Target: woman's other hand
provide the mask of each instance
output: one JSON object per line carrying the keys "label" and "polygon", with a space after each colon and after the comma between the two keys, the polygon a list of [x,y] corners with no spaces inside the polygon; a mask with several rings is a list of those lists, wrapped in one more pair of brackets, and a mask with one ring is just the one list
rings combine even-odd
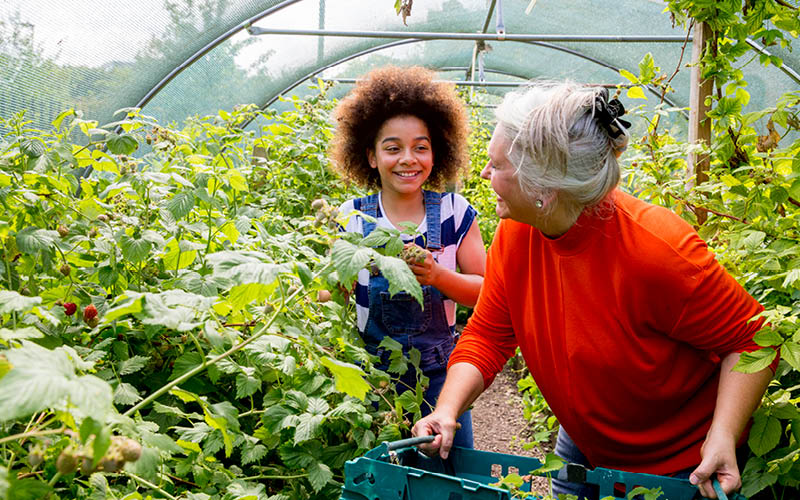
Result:
{"label": "woman's other hand", "polygon": [[711,482],[716,478],[726,495],[740,489],[742,484],[739,470],[737,464],[735,449],[735,441],[732,436],[725,436],[711,431],[707,437],[701,449],[702,462],[690,475],[690,483],[697,485],[703,497],[712,498],[718,498]]}
{"label": "woman's other hand", "polygon": [[435,411],[429,415],[416,422],[411,431],[413,437],[420,436],[435,435],[435,439],[430,443],[418,445],[419,449],[429,456],[434,456],[438,453],[442,459],[446,459],[453,445],[453,439],[458,426],[456,419],[451,416],[444,415],[443,413]]}

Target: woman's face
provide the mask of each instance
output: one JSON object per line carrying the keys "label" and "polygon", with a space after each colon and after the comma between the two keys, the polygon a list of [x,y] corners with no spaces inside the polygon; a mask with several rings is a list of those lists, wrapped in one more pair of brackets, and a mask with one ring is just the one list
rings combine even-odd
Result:
{"label": "woman's face", "polygon": [[496,214],[501,218],[509,218],[517,221],[532,224],[533,218],[540,210],[535,207],[533,200],[523,192],[518,181],[516,170],[506,156],[509,147],[509,143],[499,124],[493,134],[488,149],[489,161],[481,172],[481,177],[491,181],[491,185],[497,196]]}
{"label": "woman's face", "polygon": [[367,152],[370,165],[378,170],[381,181],[381,188],[385,193],[405,195],[419,191],[431,173],[433,165],[433,154],[429,132],[425,122],[415,116],[404,115],[394,117],[384,122],[378,132],[373,150]]}

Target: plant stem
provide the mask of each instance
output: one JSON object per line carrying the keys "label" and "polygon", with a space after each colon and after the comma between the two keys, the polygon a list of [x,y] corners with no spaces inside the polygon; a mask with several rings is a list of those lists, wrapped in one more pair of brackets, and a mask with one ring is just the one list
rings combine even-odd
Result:
{"label": "plant stem", "polygon": [[262,479],[295,479],[299,478],[308,477],[308,474],[299,474],[297,475],[283,476],[273,475],[275,476],[269,475],[262,475],[247,477],[243,478],[243,480],[248,481]]}
{"label": "plant stem", "polygon": [[56,472],[56,474],[52,477],[48,483],[49,486],[54,486],[56,482],[60,479],[62,475],[61,472]]}
{"label": "plant stem", "polygon": [[[304,288],[298,288],[294,293],[281,302],[281,306],[277,308],[266,324],[262,327],[260,331],[227,351],[196,367],[162,387],[125,412],[122,416],[130,416],[173,388],[198,374],[210,366],[226,358],[242,349],[243,347],[266,334],[269,328],[274,322],[282,311],[284,306],[298,295]],[[314,279],[324,272],[331,264],[329,263],[311,279]]]}
{"label": "plant stem", "polygon": [[171,500],[177,500],[175,497],[156,485],[142,478],[135,474],[131,473],[127,471],[122,471],[122,475],[123,474],[131,478],[145,486],[163,495]]}
{"label": "plant stem", "polygon": [[46,435],[62,433],[66,430],[66,427],[60,427],[62,428],[42,431],[34,431],[21,433],[0,438],[0,444],[7,442],[25,438],[30,437],[42,436]]}

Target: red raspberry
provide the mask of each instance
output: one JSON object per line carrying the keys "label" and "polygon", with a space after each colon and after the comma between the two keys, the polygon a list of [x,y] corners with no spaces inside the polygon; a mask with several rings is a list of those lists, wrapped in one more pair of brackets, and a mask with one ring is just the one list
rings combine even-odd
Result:
{"label": "red raspberry", "polygon": [[63,306],[65,310],[65,315],[70,316],[74,315],[77,310],[77,306],[75,303],[67,302],[69,303],[64,303]]}
{"label": "red raspberry", "polygon": [[90,304],[84,308],[83,313],[83,317],[84,321],[88,323],[98,315],[98,312],[95,306]]}

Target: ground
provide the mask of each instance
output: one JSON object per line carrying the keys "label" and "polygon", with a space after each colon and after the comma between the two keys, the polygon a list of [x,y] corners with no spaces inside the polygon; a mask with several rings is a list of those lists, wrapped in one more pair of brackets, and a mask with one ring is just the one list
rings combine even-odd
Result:
{"label": "ground", "polygon": [[[474,439],[475,449],[514,455],[531,456],[542,459],[544,454],[536,448],[526,451],[522,445],[530,439],[527,423],[523,417],[523,402],[516,385],[517,379],[513,371],[507,367],[498,375],[493,383],[474,403],[472,411]],[[544,478],[534,478],[534,491],[546,491],[547,483]]]}

